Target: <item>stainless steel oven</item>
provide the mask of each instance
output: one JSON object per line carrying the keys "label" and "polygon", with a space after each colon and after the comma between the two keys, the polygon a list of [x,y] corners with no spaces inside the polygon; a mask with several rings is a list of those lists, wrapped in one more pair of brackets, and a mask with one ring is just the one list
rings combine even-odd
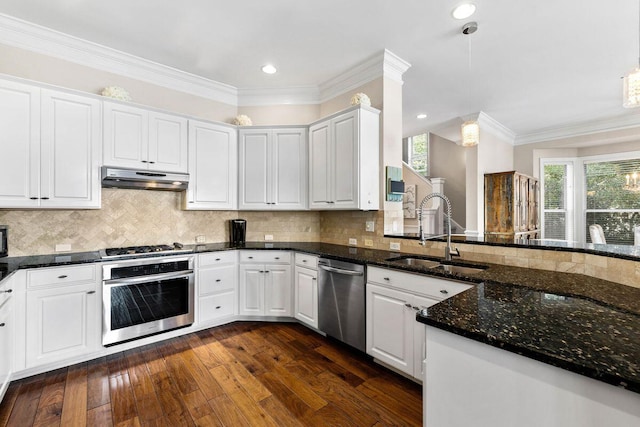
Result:
{"label": "stainless steel oven", "polygon": [[189,325],[194,322],[194,256],[183,257],[158,257],[121,261],[103,265],[103,345],[110,345]]}

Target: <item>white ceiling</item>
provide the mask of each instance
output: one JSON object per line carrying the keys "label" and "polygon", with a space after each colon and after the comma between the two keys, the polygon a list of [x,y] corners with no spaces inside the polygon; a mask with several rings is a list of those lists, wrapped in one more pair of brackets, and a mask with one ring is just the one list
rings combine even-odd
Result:
{"label": "white ceiling", "polygon": [[[387,48],[413,65],[404,76],[403,124],[405,136],[435,129],[455,119],[482,111],[521,137],[545,130],[623,116],[634,116],[640,121],[640,111],[623,109],[621,105],[621,76],[638,64],[639,12],[638,0],[473,0],[479,8],[473,17],[464,21],[453,20],[451,11],[461,0],[270,0],[211,1],[127,0],[94,1],[90,0],[1,0],[0,12],[84,39],[239,88],[276,88],[319,85]],[[479,31],[469,37],[461,34],[461,26],[468,20],[478,21]],[[271,77],[262,73],[259,68],[266,63],[274,63],[280,71]],[[415,118],[422,111],[429,115],[424,121]]]}

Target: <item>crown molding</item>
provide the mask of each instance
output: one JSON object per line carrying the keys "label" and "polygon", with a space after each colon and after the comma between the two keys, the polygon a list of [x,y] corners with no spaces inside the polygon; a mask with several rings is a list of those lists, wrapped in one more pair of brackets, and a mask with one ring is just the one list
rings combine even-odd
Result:
{"label": "crown molding", "polygon": [[289,104],[319,104],[384,76],[401,83],[403,74],[411,65],[388,50],[383,51],[374,55],[341,74],[317,86],[310,86],[283,88],[238,88],[148,60],[7,15],[0,14],[0,43],[50,56],[120,75],[235,106],[255,106]]}
{"label": "crown molding", "polygon": [[611,117],[603,119],[584,122],[572,125],[553,128],[527,134],[518,135],[515,140],[515,145],[523,145],[548,141],[552,140],[572,138],[596,133],[616,131],[633,128],[640,127],[640,115],[636,114],[627,114],[619,116]]}
{"label": "crown molding", "polygon": [[507,142],[512,145],[515,145],[515,140],[516,136],[514,132],[509,129],[484,112],[480,111],[477,116],[477,120],[480,126],[481,132],[488,131],[502,140]]}
{"label": "crown molding", "polygon": [[401,84],[404,84],[402,77],[405,72],[411,67],[410,63],[404,60],[389,50],[385,49],[383,53],[383,75]]}
{"label": "crown molding", "polygon": [[268,88],[238,88],[238,106],[257,106],[280,105],[298,105],[319,104],[319,88],[316,86],[304,86],[300,87]]}
{"label": "crown molding", "polygon": [[378,78],[387,77],[402,84],[403,83],[402,76],[411,65],[390,51],[386,49],[381,52],[373,55],[345,72],[319,85],[320,98],[318,102],[325,102],[335,97],[357,88]]}
{"label": "crown molding", "polygon": [[238,95],[235,87],[214,81],[107,47],[6,15],[0,14],[1,43],[47,55],[94,68],[140,80],[175,90],[233,105],[238,105]]}

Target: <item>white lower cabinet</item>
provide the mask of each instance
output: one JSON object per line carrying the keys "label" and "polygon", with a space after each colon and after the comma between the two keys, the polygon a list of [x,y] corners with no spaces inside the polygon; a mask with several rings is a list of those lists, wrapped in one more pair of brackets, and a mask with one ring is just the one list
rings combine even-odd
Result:
{"label": "white lower cabinet", "polygon": [[425,325],[416,321],[416,312],[435,304],[444,299],[471,287],[471,285],[424,276],[371,267],[369,267],[366,293],[367,329],[367,353],[382,362],[417,379],[422,380],[422,360],[426,357],[425,338]]}
{"label": "white lower cabinet", "polygon": [[[289,252],[269,251],[241,251],[241,257],[239,287],[239,314],[254,316],[292,316],[292,278],[290,260],[291,256]],[[262,263],[269,260],[273,262]]]}
{"label": "white lower cabinet", "polygon": [[4,395],[10,382],[12,370],[12,360],[13,342],[12,344],[13,332],[12,301],[9,297],[0,307],[0,402]]}
{"label": "white lower cabinet", "polygon": [[198,262],[197,280],[198,292],[197,321],[199,325],[218,323],[228,320],[232,320],[237,313],[237,251],[227,251],[225,252],[216,252],[198,255]]}
{"label": "white lower cabinet", "polygon": [[[29,368],[44,364],[81,356],[96,351],[100,348],[101,334],[101,303],[95,266],[66,267],[29,271],[27,275],[26,310],[26,367]],[[92,279],[86,280],[87,275]]]}
{"label": "white lower cabinet", "polygon": [[300,321],[314,328],[318,329],[318,296],[317,273],[317,261],[318,257],[305,254],[295,254],[294,290],[294,317]]}

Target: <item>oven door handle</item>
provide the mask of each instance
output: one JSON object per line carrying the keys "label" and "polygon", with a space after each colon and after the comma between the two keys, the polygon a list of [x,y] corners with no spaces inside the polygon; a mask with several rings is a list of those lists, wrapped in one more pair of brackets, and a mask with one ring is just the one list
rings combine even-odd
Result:
{"label": "oven door handle", "polygon": [[194,274],[194,270],[183,270],[185,271],[167,273],[151,275],[117,279],[104,280],[103,283],[110,286],[126,285],[143,283],[180,278]]}

